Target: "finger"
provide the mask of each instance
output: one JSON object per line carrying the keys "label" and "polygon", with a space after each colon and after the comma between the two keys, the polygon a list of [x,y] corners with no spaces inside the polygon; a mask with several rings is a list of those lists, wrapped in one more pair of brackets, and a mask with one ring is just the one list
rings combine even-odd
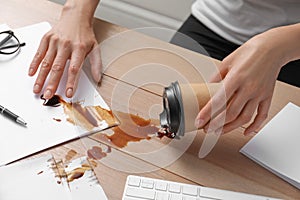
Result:
{"label": "finger", "polygon": [[222,134],[227,133],[249,122],[252,118],[252,117],[256,110],[258,105],[257,100],[252,100],[248,102],[247,103],[240,114],[235,120],[231,122],[226,124],[223,129]]}
{"label": "finger", "polygon": [[213,74],[211,78],[209,80],[209,82],[215,83],[213,82],[218,82],[222,81],[228,72],[228,68],[223,64],[221,64],[219,71]]}
{"label": "finger", "polygon": [[220,131],[225,124],[226,115],[226,111],[224,109],[217,117],[213,119],[207,124],[203,127],[204,132],[207,133],[211,133],[216,131],[217,129],[219,133]]}
{"label": "finger", "polygon": [[248,101],[247,95],[246,97],[243,93],[244,92],[239,91],[235,93],[230,100],[225,111],[226,113],[225,125],[237,119],[237,117],[241,114],[243,109]]}
{"label": "finger", "polygon": [[66,97],[71,98],[74,94],[76,90],[78,82],[78,80],[81,68],[85,58],[85,53],[84,55],[83,51],[78,49],[79,50],[74,50],[74,51],[71,56],[70,66],[69,67],[68,74],[68,78],[66,88]]}
{"label": "finger", "polygon": [[99,46],[97,45],[91,52],[89,55],[89,57],[91,65],[91,70],[93,78],[96,83],[99,83],[101,81],[102,75],[102,65],[101,54]]}
{"label": "finger", "polygon": [[37,94],[40,93],[43,87],[49,73],[50,72],[53,61],[56,55],[56,46],[52,41],[49,46],[49,48],[41,64],[39,72],[37,77],[33,88],[33,92]]}
{"label": "finger", "polygon": [[242,111],[247,101],[244,96],[241,92],[237,92],[232,98],[227,106],[227,108],[223,110],[221,114],[219,114],[210,121],[209,126],[209,128],[207,124],[204,128],[205,131],[208,132],[215,131],[218,129],[219,129],[227,124],[236,120]]}
{"label": "finger", "polygon": [[254,120],[249,127],[248,126],[244,132],[244,135],[248,135],[256,131],[260,128],[262,124],[265,120],[267,118],[272,98],[267,98],[266,100],[262,101],[259,105],[257,110],[257,114]]}
{"label": "finger", "polygon": [[[225,87],[226,83],[223,83],[220,88],[216,93],[200,111],[195,120],[195,125],[197,128],[201,128],[211,119],[215,116],[220,113],[225,109],[227,104],[227,100],[230,99],[234,90],[231,89],[229,94],[226,95]],[[231,87],[229,82],[229,88]]]}
{"label": "finger", "polygon": [[49,37],[45,36],[42,38],[36,53],[31,63],[29,68],[28,73],[29,76],[33,76],[36,73],[39,66],[45,56],[48,49],[49,41]]}
{"label": "finger", "polygon": [[226,76],[228,73],[232,62],[231,61],[233,56],[232,55],[231,53],[230,55],[223,59],[218,68],[219,70],[219,72],[217,72],[210,78],[210,82],[219,82],[223,80]]}
{"label": "finger", "polygon": [[66,63],[68,59],[70,56],[70,51],[69,51],[65,48],[60,48],[56,56],[52,66],[51,69],[51,70],[45,90],[44,94],[44,98],[47,99],[51,98],[55,93],[58,87],[65,68]]}

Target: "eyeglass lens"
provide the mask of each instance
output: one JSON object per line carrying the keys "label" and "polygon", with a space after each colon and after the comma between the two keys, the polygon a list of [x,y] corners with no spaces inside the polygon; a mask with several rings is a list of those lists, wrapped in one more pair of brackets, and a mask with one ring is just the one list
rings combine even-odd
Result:
{"label": "eyeglass lens", "polygon": [[25,45],[25,43],[20,44],[19,40],[16,37],[13,33],[13,32],[10,31],[0,32],[0,53],[5,54],[11,54],[17,52],[20,47]]}

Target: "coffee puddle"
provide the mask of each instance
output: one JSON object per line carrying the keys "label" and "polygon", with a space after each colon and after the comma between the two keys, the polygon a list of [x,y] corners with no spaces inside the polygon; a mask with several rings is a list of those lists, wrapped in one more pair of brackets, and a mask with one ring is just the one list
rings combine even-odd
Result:
{"label": "coffee puddle", "polygon": [[105,133],[101,133],[95,134],[95,137],[100,140],[106,143],[112,144],[117,147],[119,148],[123,148],[127,146],[129,142],[138,142],[142,140],[149,140],[154,136],[155,136],[159,129],[155,123],[154,120],[149,119],[145,119],[137,115],[125,113],[123,112],[118,111],[114,113],[119,120],[121,125],[111,128],[112,134]]}

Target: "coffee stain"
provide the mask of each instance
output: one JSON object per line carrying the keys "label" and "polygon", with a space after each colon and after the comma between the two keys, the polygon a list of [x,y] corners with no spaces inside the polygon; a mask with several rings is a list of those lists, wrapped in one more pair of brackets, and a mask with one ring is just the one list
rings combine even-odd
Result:
{"label": "coffee stain", "polygon": [[89,163],[91,164],[93,168],[96,168],[98,166],[97,162],[93,159],[92,158],[88,158]]}
{"label": "coffee stain", "polygon": [[156,135],[159,139],[163,139],[161,138],[166,137],[172,139],[176,137],[176,134],[170,131],[171,130],[167,127],[163,127],[161,128],[157,131]]}
{"label": "coffee stain", "polygon": [[[118,121],[114,116],[111,110],[108,110],[99,106],[84,106],[79,102],[67,102],[63,100],[61,96],[57,95],[55,95],[51,98],[49,100],[45,99],[42,94],[41,99],[44,100],[43,106],[57,107],[62,105],[64,109],[64,113],[68,116],[67,121],[75,125],[77,125],[89,131],[92,131],[93,129],[98,127],[103,124],[103,122],[107,123],[108,126],[113,126],[118,123]],[[59,119],[54,118],[54,120],[59,121]]]}
{"label": "coffee stain", "polygon": [[59,160],[57,161],[53,159],[53,162],[51,162],[51,167],[53,170],[55,174],[55,177],[58,177],[60,179],[65,178],[67,175],[65,171],[64,162],[63,164],[62,160]]}
{"label": "coffee stain", "polygon": [[43,171],[41,171],[36,174],[39,175],[43,173]]}
{"label": "coffee stain", "polygon": [[54,121],[61,122],[62,120],[57,118],[53,118]]}
{"label": "coffee stain", "polygon": [[76,168],[69,172],[67,172],[67,181],[70,182],[75,181],[73,180],[78,179],[82,177],[86,171],[91,170],[92,170],[91,166],[81,166],[83,167]]}
{"label": "coffee stain", "polygon": [[65,157],[65,161],[69,161],[77,155],[77,152],[75,150],[71,149],[72,150],[69,150]]}
{"label": "coffee stain", "polygon": [[70,171],[66,171],[67,166],[64,166],[64,164],[62,160],[58,160],[51,163],[51,167],[53,170],[55,174],[55,177],[58,177],[60,180],[57,181],[58,184],[61,184],[61,179],[66,179],[66,180],[68,183],[80,178],[84,175],[86,171],[93,170],[90,164],[89,163],[85,163],[81,164],[81,167],[78,167]]}
{"label": "coffee stain", "polygon": [[154,120],[149,119],[145,119],[137,115],[116,111],[114,113],[120,122],[120,125],[112,128],[113,134],[99,133],[95,135],[96,138],[106,143],[112,144],[117,147],[119,148],[123,148],[127,146],[129,142],[138,142],[142,140],[150,140],[154,134],[155,136],[159,129],[155,123]]}
{"label": "coffee stain", "polygon": [[88,158],[92,159],[99,160],[107,156],[107,153],[103,151],[101,147],[97,146],[93,146],[92,148],[87,151],[87,154]]}

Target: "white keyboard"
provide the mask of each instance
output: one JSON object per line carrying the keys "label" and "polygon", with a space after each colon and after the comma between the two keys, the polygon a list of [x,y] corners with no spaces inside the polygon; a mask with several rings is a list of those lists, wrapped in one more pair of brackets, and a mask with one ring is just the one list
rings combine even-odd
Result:
{"label": "white keyboard", "polygon": [[275,200],[275,198],[261,196],[243,193],[236,192],[205,187],[194,185],[168,181],[138,176],[129,175],[127,178],[122,200]]}

